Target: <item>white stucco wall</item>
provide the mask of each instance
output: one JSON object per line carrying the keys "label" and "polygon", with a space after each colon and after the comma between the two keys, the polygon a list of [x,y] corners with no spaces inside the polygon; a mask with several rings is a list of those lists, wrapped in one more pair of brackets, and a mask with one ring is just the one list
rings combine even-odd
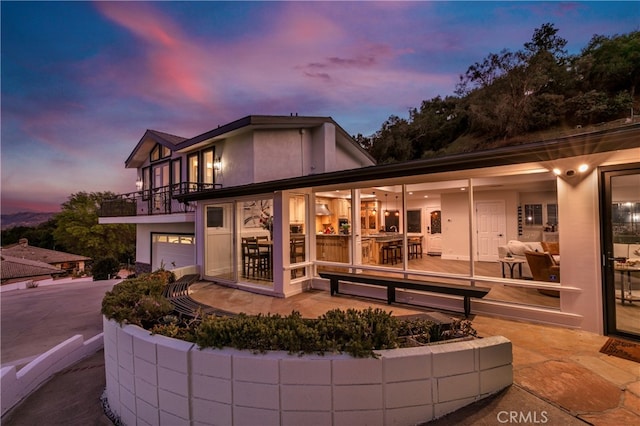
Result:
{"label": "white stucco wall", "polygon": [[412,425],[432,420],[495,393],[512,384],[512,344],[502,336],[422,347],[379,351],[379,358],[354,358],[346,354],[306,355],[301,357],[278,350],[260,354],[226,348],[219,350],[197,348],[194,344],[150,333],[136,326],[128,325],[121,326],[105,319],[103,323],[106,383],[109,408],[126,424],[151,424],[301,425],[312,424],[352,426],[370,424]]}
{"label": "white stucco wall", "polygon": [[309,174],[307,170],[310,159],[309,138],[306,131],[302,134],[299,129],[289,129],[285,130],[261,130],[254,132],[254,174],[257,182],[269,181],[294,177]]}
{"label": "white stucco wall", "polygon": [[562,311],[575,313],[582,316],[581,328],[603,334],[603,308],[601,262],[600,257],[600,225],[598,183],[598,174],[594,171],[581,180],[577,178],[573,180],[558,179],[559,223],[562,230],[559,234],[561,265],[561,282],[563,286],[572,286],[582,289],[580,293],[563,294],[560,301]]}
{"label": "white stucco wall", "polygon": [[244,133],[237,136],[231,137],[215,144],[216,156],[220,157],[222,161],[222,170],[216,174],[216,182],[223,185],[225,187],[229,187],[247,184],[253,182],[255,178],[254,174],[253,139],[251,133]]}

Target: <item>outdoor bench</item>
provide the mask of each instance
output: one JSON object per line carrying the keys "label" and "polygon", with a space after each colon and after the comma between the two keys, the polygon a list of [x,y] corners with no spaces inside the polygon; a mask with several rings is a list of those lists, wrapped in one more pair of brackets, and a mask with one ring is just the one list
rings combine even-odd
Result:
{"label": "outdoor bench", "polygon": [[391,304],[395,302],[396,296],[395,292],[396,288],[401,288],[428,292],[462,296],[464,301],[464,310],[465,316],[469,316],[471,309],[470,297],[482,298],[491,290],[488,288],[455,284],[436,283],[424,281],[362,274],[358,273],[347,273],[319,272],[320,277],[330,280],[330,295],[339,294],[339,281],[359,284],[387,287],[387,303]]}
{"label": "outdoor bench", "polygon": [[231,315],[230,313],[219,310],[213,307],[196,301],[189,296],[189,286],[198,280],[200,276],[195,275],[186,275],[174,282],[167,285],[164,290],[163,294],[173,306],[175,312],[182,317],[194,318],[200,313],[204,314],[225,315]]}

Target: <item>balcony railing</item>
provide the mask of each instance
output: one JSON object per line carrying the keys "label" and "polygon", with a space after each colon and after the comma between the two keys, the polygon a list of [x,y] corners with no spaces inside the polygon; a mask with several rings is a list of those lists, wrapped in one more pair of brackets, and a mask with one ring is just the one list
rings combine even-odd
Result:
{"label": "balcony railing", "polygon": [[99,217],[143,216],[150,215],[160,215],[178,213],[185,213],[195,211],[195,203],[189,202],[180,202],[175,197],[180,195],[212,189],[219,188],[220,184],[198,183],[184,182],[178,184],[117,195],[113,199],[104,200],[99,207],[98,212]]}

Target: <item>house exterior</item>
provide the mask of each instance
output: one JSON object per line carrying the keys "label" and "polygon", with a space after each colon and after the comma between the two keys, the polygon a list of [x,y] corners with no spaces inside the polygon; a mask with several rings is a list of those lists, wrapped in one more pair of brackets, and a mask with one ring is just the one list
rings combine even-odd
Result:
{"label": "house exterior", "polygon": [[[320,270],[340,270],[491,287],[488,297],[473,301],[473,311],[637,338],[640,334],[637,313],[629,308],[635,301],[640,283],[632,258],[640,245],[640,125],[629,120],[523,145],[396,164],[377,165],[331,118],[249,116],[188,140],[148,130],[125,164],[139,170],[138,191],[104,203],[100,223],[136,223],[138,268],[197,266],[202,279],[285,298],[312,288],[327,289],[329,284],[317,276]],[[545,280],[531,279],[529,264],[503,255],[502,247],[510,247],[524,257],[524,251],[546,251],[551,242],[559,269]],[[460,301],[448,296],[411,291],[397,291],[396,301],[456,311]],[[347,284],[341,291],[378,298],[385,290]],[[264,237],[252,254],[247,242]]]}
{"label": "house exterior", "polygon": [[170,268],[192,265],[197,255],[196,230],[197,203],[178,200],[178,196],[231,187],[246,187],[262,183],[373,165],[375,161],[337,124],[329,117],[267,116],[248,116],[190,139],[151,130],[147,130],[125,163],[125,167],[138,169],[137,191],[123,195],[102,205],[100,223],[133,223],[137,228],[136,269],[138,273],[157,269],[162,265]]}
{"label": "house exterior", "polygon": [[4,256],[32,261],[50,265],[55,268],[58,274],[80,272],[84,271],[86,262],[90,261],[91,258],[79,255],[53,250],[38,247],[30,246],[27,239],[21,238],[18,243],[6,246],[1,249],[2,256]]}

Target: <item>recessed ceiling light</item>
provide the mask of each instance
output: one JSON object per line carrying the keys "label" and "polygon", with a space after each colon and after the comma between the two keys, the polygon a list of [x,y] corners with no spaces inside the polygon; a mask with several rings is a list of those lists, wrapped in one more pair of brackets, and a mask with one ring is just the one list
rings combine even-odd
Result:
{"label": "recessed ceiling light", "polygon": [[552,170],[554,174],[558,176],[562,174],[562,172],[559,168],[555,168]]}
{"label": "recessed ceiling light", "polygon": [[429,196],[428,195],[424,195],[424,198],[429,198]]}
{"label": "recessed ceiling light", "polygon": [[578,171],[582,173],[586,172],[588,170],[589,166],[586,164],[582,164],[578,167]]}

